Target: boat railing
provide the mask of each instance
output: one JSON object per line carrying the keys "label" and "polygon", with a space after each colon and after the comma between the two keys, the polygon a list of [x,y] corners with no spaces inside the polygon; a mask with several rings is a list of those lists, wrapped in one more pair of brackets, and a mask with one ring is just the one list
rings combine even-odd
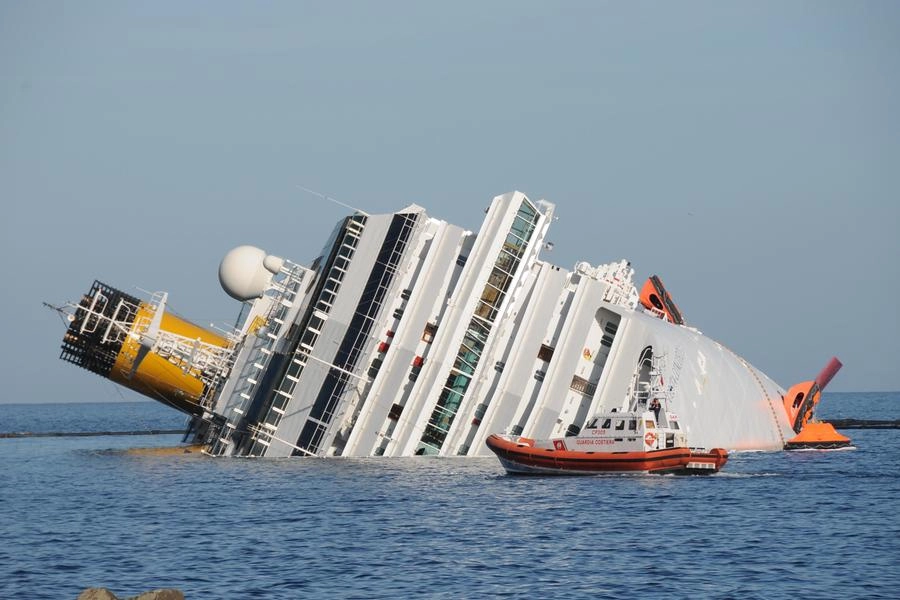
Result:
{"label": "boat railing", "polygon": [[633,393],[633,400],[639,405],[646,405],[650,398],[652,390],[648,389],[639,389]]}

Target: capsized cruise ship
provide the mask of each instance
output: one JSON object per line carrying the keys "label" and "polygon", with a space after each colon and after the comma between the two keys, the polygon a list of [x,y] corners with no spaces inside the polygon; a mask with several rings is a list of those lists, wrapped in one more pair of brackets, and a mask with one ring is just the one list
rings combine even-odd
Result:
{"label": "capsized cruise ship", "polygon": [[494,198],[477,233],[431,217],[415,204],[391,214],[370,215],[359,210],[338,222],[319,256],[307,264],[271,255],[253,246],[232,249],[221,262],[218,276],[225,291],[242,304],[235,329],[224,334],[199,327],[167,312],[164,292],[142,300],[96,280],[87,294],[69,307],[61,358],[190,415],[188,437],[214,456],[489,456],[485,440],[492,432],[542,439],[577,434],[595,412],[644,410],[654,398],[678,421],[692,447],[779,450],[803,430],[825,385],[840,365],[835,359],[817,378],[785,390],[730,349],[689,326],[656,275],[638,290],[628,261],[596,265],[580,261],[571,271],[539,258],[556,207],[514,191]]}

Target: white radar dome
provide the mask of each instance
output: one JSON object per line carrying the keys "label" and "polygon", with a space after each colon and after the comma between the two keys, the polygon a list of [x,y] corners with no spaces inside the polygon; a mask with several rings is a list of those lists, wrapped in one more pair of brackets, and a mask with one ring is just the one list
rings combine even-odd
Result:
{"label": "white radar dome", "polygon": [[221,286],[228,295],[240,301],[246,301],[261,297],[270,284],[274,274],[279,272],[284,263],[283,259],[273,256],[267,255],[265,251],[254,246],[244,245],[230,250],[221,261],[218,273]]}

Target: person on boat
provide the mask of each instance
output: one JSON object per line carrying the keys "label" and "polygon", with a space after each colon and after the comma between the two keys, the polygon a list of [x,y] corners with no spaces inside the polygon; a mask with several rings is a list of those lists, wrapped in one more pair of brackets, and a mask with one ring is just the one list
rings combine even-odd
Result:
{"label": "person on boat", "polygon": [[659,415],[661,408],[660,402],[657,398],[653,398],[649,406],[650,410],[654,411],[655,418],[658,423],[659,420]]}

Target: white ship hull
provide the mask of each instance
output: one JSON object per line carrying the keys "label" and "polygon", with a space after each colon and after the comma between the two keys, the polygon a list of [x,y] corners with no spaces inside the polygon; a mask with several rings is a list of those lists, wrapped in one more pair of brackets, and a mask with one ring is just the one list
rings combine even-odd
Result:
{"label": "white ship hull", "polygon": [[268,456],[408,456],[418,454],[488,456],[484,441],[492,432],[548,439],[578,432],[590,415],[603,410],[638,410],[655,397],[679,417],[692,446],[741,450],[777,450],[796,434],[784,403],[784,390],[729,349],[642,303],[627,261],[594,267],[580,262],[572,272],[538,258],[555,208],[551,203],[531,201],[518,192],[495,197],[478,234],[431,218],[417,205],[386,215],[353,214],[338,224],[319,258],[304,266],[242,246],[223,259],[219,277],[228,293],[244,302],[239,327],[229,336],[206,335],[152,316],[164,313],[164,301],[141,303],[128,296],[124,313],[102,283],[77,305],[62,357],[193,415],[193,437],[213,455]]}

